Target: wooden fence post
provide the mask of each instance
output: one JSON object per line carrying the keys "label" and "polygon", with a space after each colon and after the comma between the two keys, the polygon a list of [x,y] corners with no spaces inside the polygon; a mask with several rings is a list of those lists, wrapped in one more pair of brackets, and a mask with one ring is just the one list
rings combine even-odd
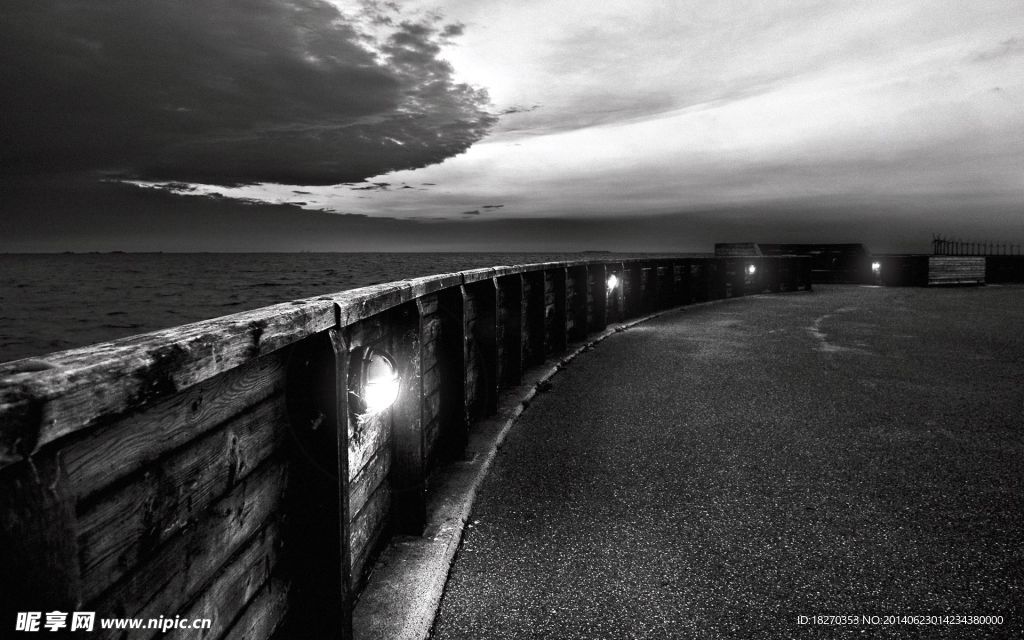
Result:
{"label": "wooden fence post", "polygon": [[285,537],[284,560],[293,578],[285,627],[324,637],[352,638],[352,583],[350,549],[348,462],[348,340],[337,327],[295,346],[289,365],[286,394],[292,434]]}
{"label": "wooden fence post", "polygon": [[676,275],[676,292],[675,305],[685,305],[692,302],[691,279],[691,271],[690,260],[680,260],[674,268]]}
{"label": "wooden fence post", "polygon": [[522,343],[523,349],[522,364],[524,369],[540,364],[545,360],[547,325],[545,290],[545,271],[540,271],[523,273],[523,291],[522,326],[523,330]]}
{"label": "wooden fence post", "polygon": [[390,328],[389,350],[396,362],[401,383],[400,394],[391,409],[392,425],[392,524],[397,532],[421,536],[426,520],[425,452],[422,420],[422,364],[419,313],[416,304],[407,303],[396,308],[392,313],[394,323]]}
{"label": "wooden fence post", "polygon": [[520,384],[523,367],[522,353],[523,349],[523,280],[521,274],[512,274],[497,278],[498,294],[498,309],[497,318],[499,353],[499,386],[516,386]]}
{"label": "wooden fence post", "polygon": [[721,259],[710,259],[709,265],[711,268],[712,285],[710,299],[722,299],[728,297],[728,281],[727,260]]}
{"label": "wooden fence post", "polygon": [[587,327],[588,333],[602,331],[606,328],[610,314],[609,305],[609,297],[607,289],[608,266],[604,264],[595,264],[588,267],[587,281],[590,287],[589,299],[590,305],[590,319]]}
{"label": "wooden fence post", "polygon": [[[589,292],[588,269],[587,264],[570,268],[567,273],[567,322],[571,320],[571,329],[568,333],[568,342],[576,342],[584,340],[588,332],[588,302]],[[571,295],[568,287],[571,282]]]}
{"label": "wooden fence post", "polygon": [[623,319],[637,316],[641,314],[643,305],[644,288],[643,267],[641,261],[634,261],[624,268],[623,289]]}
{"label": "wooden fence post", "polygon": [[497,281],[493,277],[488,279],[461,286],[460,290],[465,316],[465,330],[464,360],[466,368],[465,412],[471,421],[495,413],[497,409],[497,397],[500,377],[499,372],[498,311]]}
{"label": "wooden fence post", "polygon": [[545,280],[551,279],[551,291],[554,296],[551,320],[547,325],[551,328],[550,344],[552,353],[561,353],[569,343],[568,328],[568,287],[569,273],[567,268],[563,266],[545,271]]}

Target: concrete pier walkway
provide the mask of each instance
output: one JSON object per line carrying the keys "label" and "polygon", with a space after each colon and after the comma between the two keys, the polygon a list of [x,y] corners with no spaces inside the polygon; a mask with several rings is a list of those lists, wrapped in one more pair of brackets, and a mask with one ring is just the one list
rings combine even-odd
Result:
{"label": "concrete pier walkway", "polygon": [[[537,396],[508,437],[476,500],[472,520],[451,573],[432,636],[438,640],[509,638],[745,638],[884,637],[985,638],[1020,637],[1024,624],[1024,287],[931,290],[821,286],[814,292],[740,299],[676,311],[612,337],[555,376],[551,391]],[[866,616],[1003,616],[1002,624],[920,626],[912,621],[865,624]],[[798,616],[859,616],[859,623],[842,627],[798,623]]]}

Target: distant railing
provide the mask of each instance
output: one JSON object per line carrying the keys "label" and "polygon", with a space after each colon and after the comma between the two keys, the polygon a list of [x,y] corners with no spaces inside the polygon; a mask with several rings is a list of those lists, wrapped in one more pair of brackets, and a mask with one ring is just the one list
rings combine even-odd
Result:
{"label": "distant railing", "polygon": [[933,235],[932,245],[934,255],[967,256],[1018,256],[1022,254],[1020,244],[1007,243],[964,241],[960,239],[946,238],[940,235]]}
{"label": "distant railing", "polygon": [[[810,261],[802,256],[558,262],[474,270],[402,281],[282,304],[135,337],[0,365],[0,585],[5,625],[20,611],[96,611],[98,616],[211,618],[205,638],[266,638],[277,632],[298,637],[348,637],[351,632],[351,606],[377,551],[392,533],[422,534],[428,478],[433,470],[460,456],[473,424],[495,411],[499,389],[517,385],[525,371],[612,323],[689,303],[758,293],[810,289]],[[360,416],[370,352],[395,369],[400,391],[390,409]]]}

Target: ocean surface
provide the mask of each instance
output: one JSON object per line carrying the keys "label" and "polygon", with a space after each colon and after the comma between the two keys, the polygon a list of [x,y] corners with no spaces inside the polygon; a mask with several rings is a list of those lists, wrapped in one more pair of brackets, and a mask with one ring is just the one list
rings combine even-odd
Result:
{"label": "ocean surface", "polygon": [[284,302],[389,281],[474,268],[568,259],[649,257],[653,254],[451,253],[280,253],[246,254],[106,253],[102,254],[0,254],[0,362],[36,356]]}

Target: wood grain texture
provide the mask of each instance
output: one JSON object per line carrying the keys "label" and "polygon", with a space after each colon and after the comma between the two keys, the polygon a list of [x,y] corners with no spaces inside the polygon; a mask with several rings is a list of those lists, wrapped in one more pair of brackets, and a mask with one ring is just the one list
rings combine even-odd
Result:
{"label": "wood grain texture", "polygon": [[351,559],[351,574],[353,578],[353,584],[356,588],[363,583],[368,568],[368,562],[371,555],[388,525],[388,514],[392,504],[392,492],[388,482],[380,485],[363,507],[352,522],[350,531]]}
{"label": "wood grain texture", "polygon": [[86,599],[90,599],[129,571],[156,548],[196,521],[214,501],[227,494],[276,450],[287,430],[287,412],[282,394],[263,402],[224,426],[162,460],[141,470],[138,477],[79,505],[78,546]]}
{"label": "wood grain texture", "polygon": [[59,438],[152,404],[202,382],[334,325],[334,308],[330,302],[313,300],[275,306],[125,339],[52,354],[41,359],[11,362],[0,366],[0,466],[16,461]]}
{"label": "wood grain texture", "polygon": [[928,284],[932,285],[943,284],[979,284],[985,282],[986,261],[985,257],[943,256],[930,256],[928,262]]}
{"label": "wood grain texture", "polygon": [[179,609],[181,604],[197,596],[203,586],[219,572],[227,559],[241,548],[249,538],[279,512],[287,482],[287,467],[279,460],[271,460],[239,484],[232,493],[211,506],[197,522],[155,550],[119,582],[89,604],[90,610],[109,612],[113,616],[155,618]]}
{"label": "wood grain texture", "polygon": [[259,531],[240,551],[236,553],[190,605],[177,614],[190,620],[207,619],[211,621],[211,628],[202,630],[176,630],[166,634],[158,633],[151,636],[174,638],[182,640],[219,638],[231,628],[233,622],[268,582],[273,571],[277,565],[280,540],[280,532],[276,523],[272,522]]}
{"label": "wood grain texture", "polygon": [[581,260],[564,262],[496,267],[394,282],[290,302],[138,336],[0,365],[0,467],[18,461],[50,442],[176,394],[203,381],[328,328],[347,326],[447,288],[492,279],[585,265],[600,261]]}
{"label": "wood grain texture", "polygon": [[[501,267],[397,282],[274,307],[0,367],[0,548],[4,549],[4,581],[11,585],[36,562],[51,575],[46,581],[24,580],[33,595],[52,593],[55,602],[81,603],[113,615],[156,617],[179,611],[217,611],[216,633],[232,637],[271,633],[286,617],[288,593],[301,602],[307,595],[277,563],[274,542],[290,470],[295,462],[282,450],[289,423],[293,357],[302,346],[344,326],[347,339],[340,352],[372,344],[388,349],[403,366],[403,401],[395,410],[363,422],[338,419],[336,427],[348,432],[348,448],[333,480],[348,501],[333,513],[348,526],[343,538],[352,544],[348,560],[331,566],[351,566],[356,582],[364,578],[375,549],[405,514],[403,499],[422,496],[426,462],[434,459],[450,423],[464,425],[493,411],[499,385],[518,384],[523,367],[565,347],[567,330],[575,340],[624,316],[745,286],[737,266],[707,258],[682,261],[577,261]],[[809,260],[767,257],[753,290],[768,288],[771,280],[809,288]],[[606,275],[615,270],[622,282],[606,310]],[[343,398],[330,401],[344,414],[344,372],[333,383]],[[319,529],[315,516],[297,538]],[[403,443],[395,442],[394,429],[402,429]]]}
{"label": "wood grain texture", "polygon": [[416,305],[410,304],[402,307],[394,313],[387,343],[388,350],[394,355],[401,384],[401,390],[391,409],[392,453],[391,481],[394,506],[392,517],[396,530],[413,535],[420,535],[426,517],[425,504],[426,459],[422,413],[422,359],[433,360],[437,345],[436,341],[424,345],[420,340],[421,319]]}
{"label": "wood grain texture", "polygon": [[81,581],[78,562],[74,500],[68,493],[57,459],[51,453],[37,456],[34,460],[20,462],[0,470],[0,594],[0,620],[14,620],[17,611],[41,610],[41,606],[70,608],[81,602]]}
{"label": "wood grain texture", "polygon": [[271,638],[284,621],[287,610],[290,586],[288,581],[277,577],[272,577],[260,590],[224,636],[222,640],[260,640],[266,638]]}
{"label": "wood grain texture", "polygon": [[349,511],[348,516],[349,522],[353,522],[371,496],[375,493],[380,486],[388,481],[392,458],[390,447],[383,447],[377,451],[375,457],[368,461],[362,470],[349,484]]}
{"label": "wood grain texture", "polygon": [[356,421],[349,420],[348,457],[348,471],[350,481],[356,477],[370,460],[383,448],[390,447],[391,437],[391,416],[389,411],[380,414]]}

